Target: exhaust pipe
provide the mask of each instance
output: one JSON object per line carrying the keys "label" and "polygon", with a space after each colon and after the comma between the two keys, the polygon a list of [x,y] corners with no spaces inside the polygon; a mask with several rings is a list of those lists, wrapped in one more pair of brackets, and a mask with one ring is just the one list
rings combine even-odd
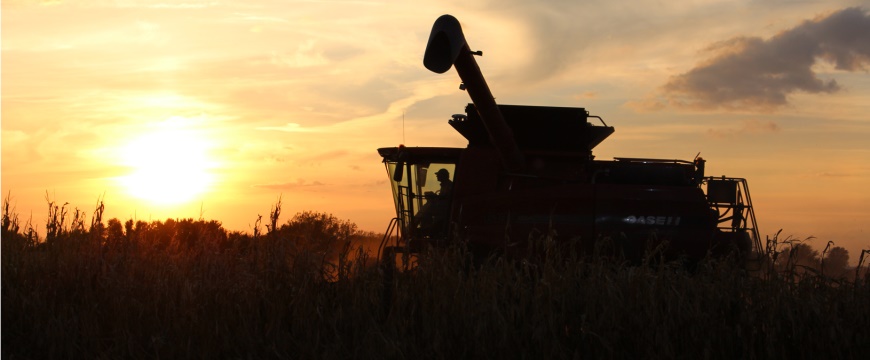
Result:
{"label": "exhaust pipe", "polygon": [[441,74],[447,71],[454,65],[462,81],[463,87],[468,93],[478,112],[491,141],[499,153],[504,167],[511,171],[520,170],[524,165],[523,155],[519,150],[514,137],[512,131],[505,121],[483,76],[473,56],[483,54],[479,52],[472,52],[467,43],[458,20],[450,15],[443,15],[437,19],[433,25],[423,59],[424,66],[431,71]]}

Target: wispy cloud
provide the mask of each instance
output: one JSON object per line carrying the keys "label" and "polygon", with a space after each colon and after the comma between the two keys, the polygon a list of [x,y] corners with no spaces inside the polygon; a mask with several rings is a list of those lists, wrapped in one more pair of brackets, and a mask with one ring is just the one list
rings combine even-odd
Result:
{"label": "wispy cloud", "polygon": [[334,150],[336,151],[331,151],[314,154],[310,156],[300,157],[297,161],[298,164],[303,164],[312,166],[316,166],[326,162],[334,161],[347,155],[349,151],[343,150]]}
{"label": "wispy cloud", "polygon": [[847,173],[839,172],[841,173],[824,172],[820,172],[818,173],[811,174],[808,176],[812,177],[827,178],[852,178],[858,176],[857,174],[851,173]]}
{"label": "wispy cloud", "polygon": [[221,3],[214,1],[203,1],[201,2],[194,2],[172,3],[158,3],[147,5],[147,7],[155,8],[172,9],[194,9],[210,7],[216,6]]}
{"label": "wispy cloud", "polygon": [[276,64],[291,67],[309,67],[329,64],[329,62],[322,52],[315,49],[316,41],[312,39],[308,39],[297,46],[296,51],[288,54],[283,54],[273,53],[271,61]]}
{"label": "wispy cloud", "polygon": [[[658,101],[675,107],[706,110],[715,109],[771,111],[788,104],[788,96],[794,92],[817,93],[834,93],[842,88],[835,80],[820,79],[813,70],[813,66],[819,59],[832,63],[838,70],[849,71],[865,70],[870,61],[870,17],[863,8],[847,8],[825,16],[806,21],[798,26],[780,33],[766,40],[758,37],[737,37],[714,44],[707,49],[711,57],[687,72],[673,77],[661,88],[662,94]],[[647,108],[663,107],[662,103],[646,102]]]}
{"label": "wispy cloud", "polygon": [[578,100],[595,99],[599,97],[599,96],[598,92],[594,91],[586,91],[581,93],[573,95],[572,99]]}
{"label": "wispy cloud", "polygon": [[779,125],[775,122],[770,120],[768,121],[763,121],[755,119],[749,119],[742,122],[739,127],[723,129],[708,129],[707,134],[708,136],[716,138],[731,138],[744,135],[753,135],[769,133],[775,133],[780,131]]}
{"label": "wispy cloud", "polygon": [[288,132],[315,132],[319,130],[312,128],[306,128],[297,123],[287,123],[282,126],[261,127],[255,128],[258,130],[266,130]]}
{"label": "wispy cloud", "polygon": [[307,181],[303,179],[298,179],[294,182],[279,183],[269,184],[257,184],[253,187],[268,189],[273,190],[294,190],[309,189],[321,187],[327,185],[319,181]]}

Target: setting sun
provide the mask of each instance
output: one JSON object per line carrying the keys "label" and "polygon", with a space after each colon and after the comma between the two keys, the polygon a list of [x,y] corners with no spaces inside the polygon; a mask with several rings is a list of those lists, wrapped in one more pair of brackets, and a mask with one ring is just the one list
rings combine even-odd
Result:
{"label": "setting sun", "polygon": [[160,205],[168,205],[184,203],[206,192],[214,181],[214,175],[209,171],[215,164],[208,154],[209,142],[194,130],[184,128],[176,118],[160,124],[160,128],[135,138],[122,148],[120,155],[124,165],[131,168],[131,173],[118,179],[130,195]]}

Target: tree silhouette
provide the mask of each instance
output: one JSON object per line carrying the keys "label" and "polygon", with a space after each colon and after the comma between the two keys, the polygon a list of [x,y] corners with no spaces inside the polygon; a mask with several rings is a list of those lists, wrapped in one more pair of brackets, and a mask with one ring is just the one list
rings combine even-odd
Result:
{"label": "tree silhouette", "polygon": [[777,259],[776,263],[778,271],[791,271],[793,270],[799,273],[806,272],[807,269],[819,269],[820,265],[819,251],[813,249],[809,244],[805,243],[791,242],[789,248],[785,249],[781,255]]}
{"label": "tree silhouette", "polygon": [[358,233],[357,225],[347,220],[341,220],[331,214],[320,212],[304,211],[297,214],[286,223],[278,228],[278,233],[283,237],[291,239],[298,249],[302,249],[323,255],[332,260],[336,257],[341,248]]}
{"label": "tree silhouette", "polygon": [[835,246],[825,253],[824,261],[822,270],[824,274],[833,277],[843,277],[847,272],[849,256],[848,250],[842,247]]}

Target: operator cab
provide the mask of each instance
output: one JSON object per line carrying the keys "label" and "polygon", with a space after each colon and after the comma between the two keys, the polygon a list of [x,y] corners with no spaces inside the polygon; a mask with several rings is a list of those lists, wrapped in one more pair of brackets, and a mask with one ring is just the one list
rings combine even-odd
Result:
{"label": "operator cab", "polygon": [[453,197],[452,187],[457,162],[463,149],[455,148],[440,148],[420,147],[408,148],[401,146],[377,149],[383,158],[391,183],[396,211],[396,219],[401,239],[424,239],[431,241],[445,239],[447,234]]}

